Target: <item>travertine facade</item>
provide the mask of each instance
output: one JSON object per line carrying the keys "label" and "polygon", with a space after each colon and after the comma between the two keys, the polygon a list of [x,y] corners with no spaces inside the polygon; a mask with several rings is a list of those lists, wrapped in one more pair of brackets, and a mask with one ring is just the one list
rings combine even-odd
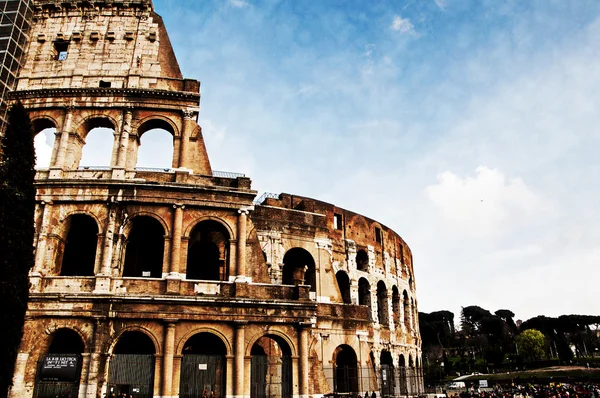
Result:
{"label": "travertine facade", "polygon": [[[248,177],[231,173],[212,172],[197,119],[199,108],[199,81],[183,79],[160,17],[154,13],[151,0],[86,2],[58,0],[37,0],[29,47],[15,96],[28,108],[36,130],[57,129],[50,167],[37,174],[36,259],[31,275],[31,298],[11,397],[100,396],[125,393],[137,397],[200,397],[205,389],[219,397],[317,397],[330,392],[360,392],[375,390],[384,395],[415,395],[422,390],[421,357],[413,267],[410,249],[396,233],[368,218],[313,199],[284,194],[267,195],[257,202]],[[140,138],[147,131],[159,128],[173,135],[172,168],[167,170],[136,169]],[[88,133],[97,126],[113,130],[111,163],[102,168],[79,168]]]}

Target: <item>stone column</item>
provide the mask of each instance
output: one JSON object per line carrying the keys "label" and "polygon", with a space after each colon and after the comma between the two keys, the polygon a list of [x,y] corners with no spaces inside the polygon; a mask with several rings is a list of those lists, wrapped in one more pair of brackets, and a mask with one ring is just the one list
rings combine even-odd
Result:
{"label": "stone column", "polygon": [[161,394],[163,398],[171,397],[173,393],[173,379],[173,365],[175,346],[175,324],[176,320],[172,319],[166,319],[167,324],[165,330],[165,339],[162,374],[163,386]]}
{"label": "stone column", "polygon": [[131,132],[132,122],[132,113],[131,109],[127,108],[123,110],[123,120],[120,135],[116,165],[114,165],[116,170],[113,173],[113,178],[124,178],[125,174],[124,169],[125,171],[128,149],[129,137]]}
{"label": "stone column", "polygon": [[309,354],[308,345],[308,335],[309,331],[307,325],[301,323],[299,330],[299,392],[300,398],[308,398],[309,367],[309,363],[308,358]]}
{"label": "stone column", "polygon": [[[69,143],[69,137],[72,124],[74,107],[69,105],[65,110],[65,111],[60,137],[60,143],[58,148],[58,152],[55,161],[55,163],[51,165],[51,168],[56,169],[62,169],[64,166],[66,155],[68,149]],[[51,172],[51,177],[60,177],[60,173],[53,175]]]}
{"label": "stone column", "polygon": [[244,362],[245,356],[245,327],[248,322],[242,321],[234,322],[235,327],[234,344],[235,357],[234,360],[234,381],[233,398],[243,398],[244,394]]}
{"label": "stone column", "polygon": [[48,233],[49,218],[51,210],[51,203],[47,203],[43,201],[39,204],[42,208],[41,222],[39,228],[38,235],[37,244],[35,252],[35,259],[34,266],[32,274],[39,276],[45,265],[44,262],[46,254],[47,235]]}
{"label": "stone column", "polygon": [[196,111],[193,109],[186,109],[182,110],[184,118],[183,123],[183,127],[181,132],[180,149],[178,167],[183,168],[190,170],[192,169],[190,162],[189,149],[190,137],[196,117]]}
{"label": "stone column", "polygon": [[186,207],[182,205],[173,205],[174,209],[173,224],[173,228],[171,250],[171,260],[168,277],[173,278],[180,278],[181,237],[182,233],[183,213],[183,209]]}
{"label": "stone column", "polygon": [[100,271],[96,278],[96,285],[93,293],[106,293],[110,290],[111,270],[111,265],[113,249],[113,240],[115,231],[116,219],[116,212],[115,205],[111,203],[108,204],[107,224],[104,236],[103,248],[101,256],[102,259]]}
{"label": "stone column", "polygon": [[239,216],[238,215],[237,236],[238,234],[236,253],[237,264],[236,275],[236,281],[241,282],[247,282],[246,269],[246,248],[247,220],[247,216],[250,210],[243,208],[238,210]]}

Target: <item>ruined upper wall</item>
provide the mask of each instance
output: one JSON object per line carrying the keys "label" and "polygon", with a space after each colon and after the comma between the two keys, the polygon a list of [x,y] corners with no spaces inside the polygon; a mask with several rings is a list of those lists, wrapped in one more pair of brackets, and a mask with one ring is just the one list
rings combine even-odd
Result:
{"label": "ruined upper wall", "polygon": [[31,90],[55,88],[93,88],[100,87],[156,89],[199,92],[199,82],[184,81],[162,19],[154,12],[151,0],[123,1],[108,0],[98,1],[35,0],[33,4],[34,10],[34,21],[30,35],[31,39],[18,85],[18,90]]}

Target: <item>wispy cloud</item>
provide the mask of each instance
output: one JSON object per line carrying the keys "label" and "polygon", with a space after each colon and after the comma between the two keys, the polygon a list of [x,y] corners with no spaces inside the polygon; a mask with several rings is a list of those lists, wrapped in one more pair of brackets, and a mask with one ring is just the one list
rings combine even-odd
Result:
{"label": "wispy cloud", "polygon": [[446,10],[445,9],[447,5],[445,0],[435,0],[435,4],[442,10]]}
{"label": "wispy cloud", "polygon": [[248,6],[249,6],[249,2],[244,0],[229,0],[230,3],[233,7],[238,8],[244,8]]}
{"label": "wispy cloud", "polygon": [[403,18],[399,15],[396,15],[394,18],[390,27],[393,31],[397,31],[397,32],[409,34],[416,34],[413,23],[407,18]]}

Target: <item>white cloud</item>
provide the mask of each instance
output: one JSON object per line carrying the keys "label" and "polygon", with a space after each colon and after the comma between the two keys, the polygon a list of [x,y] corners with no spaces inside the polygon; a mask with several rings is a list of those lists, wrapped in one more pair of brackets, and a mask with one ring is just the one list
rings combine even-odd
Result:
{"label": "white cloud", "polygon": [[435,0],[435,4],[442,10],[446,10],[445,9],[447,5],[445,0]]}
{"label": "white cloud", "polygon": [[48,168],[50,164],[51,155],[52,151],[52,147],[47,143],[50,133],[43,131],[36,135],[34,141],[34,145],[36,156],[36,168]]}
{"label": "white cloud", "polygon": [[399,15],[396,15],[394,18],[392,23],[390,27],[392,30],[397,31],[401,33],[412,34],[416,34],[416,32],[412,23],[409,18],[403,18]]}
{"label": "white cloud", "polygon": [[244,8],[248,6],[249,6],[249,2],[244,0],[230,0],[230,4],[234,7],[237,8]]}
{"label": "white cloud", "polygon": [[481,166],[476,169],[476,177],[461,177],[447,170],[437,176],[438,183],[427,187],[425,192],[429,199],[441,213],[444,220],[457,229],[471,236],[487,236],[503,232],[507,228],[514,228],[527,222],[539,214],[546,213],[550,207],[546,200],[535,193],[527,186],[521,178],[508,178],[498,170]]}

